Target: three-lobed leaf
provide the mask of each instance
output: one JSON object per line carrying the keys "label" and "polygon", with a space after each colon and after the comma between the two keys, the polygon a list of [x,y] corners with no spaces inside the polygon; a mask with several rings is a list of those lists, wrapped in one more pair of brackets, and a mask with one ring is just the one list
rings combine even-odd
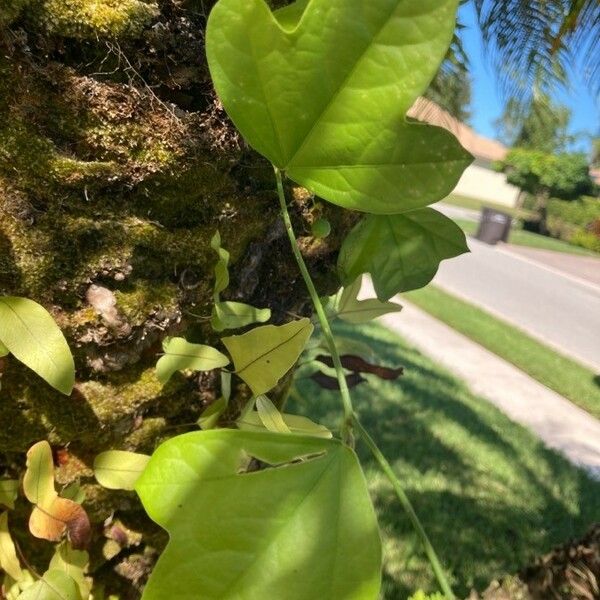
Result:
{"label": "three-lobed leaf", "polygon": [[207,371],[227,366],[230,361],[226,356],[214,348],[204,345],[191,343],[183,338],[177,337],[167,339],[163,344],[164,355],[158,361],[156,367],[156,374],[159,381],[164,385],[168,381],[175,372],[184,370]]}
{"label": "three-lobed leaf", "polygon": [[108,489],[133,490],[137,480],[150,460],[149,456],[142,454],[124,451],[114,450],[101,453],[94,459],[94,474],[99,484]]}
{"label": "three-lobed leaf", "polygon": [[237,329],[242,328],[254,323],[266,323],[271,317],[271,310],[267,308],[265,309],[259,309],[248,304],[230,301],[222,301],[215,304],[212,311],[211,320],[211,325],[215,331],[220,332],[229,329]]}
{"label": "three-lobed leaf", "polygon": [[386,301],[398,293],[420,288],[430,282],[437,272],[441,261],[469,251],[464,233],[452,220],[431,208],[426,208],[399,215],[386,216],[370,215],[366,217],[349,233],[342,246],[338,261],[338,270],[343,284],[348,285],[363,273],[370,273],[377,296],[381,301]]}
{"label": "three-lobed leaf", "polygon": [[[156,566],[144,591],[143,600],[195,600],[200,596],[206,600],[263,600],[267,599],[374,600],[378,597],[381,572],[381,546],[376,519],[363,475],[354,452],[339,441],[293,435],[218,430],[188,434],[171,439],[158,448],[135,487],[149,516],[169,532],[170,541]],[[245,471],[250,456],[270,466],[254,472]]]}
{"label": "three-lobed leaf", "polygon": [[26,498],[34,505],[29,521],[29,529],[35,537],[52,541],[60,541],[66,533],[74,549],[82,549],[88,545],[91,534],[91,529],[89,519],[84,509],[77,503],[69,499],[60,497],[55,489],[54,478],[54,468],[51,448],[47,441],[42,441],[32,446],[27,453],[27,466],[23,481],[23,487]]}
{"label": "three-lobed leaf", "polygon": [[73,578],[66,573],[60,570],[51,569],[44,573],[43,577],[25,590],[22,594],[18,596],[18,600],[83,600],[80,593],[79,587]]}
{"label": "three-lobed leaf", "polygon": [[393,302],[383,302],[375,298],[360,300],[358,298],[362,284],[362,274],[346,287],[341,290],[334,298],[333,305],[334,315],[344,321],[354,324],[363,324],[389,313],[398,312],[402,311],[402,306]]}
{"label": "three-lobed leaf", "polygon": [[303,350],[314,329],[309,319],[305,318],[287,323],[281,326],[270,325],[258,327],[242,335],[226,337],[222,339],[233,360],[237,375],[247,383],[256,397],[274,388],[282,377],[293,367]]}
{"label": "three-lobed leaf", "polygon": [[424,93],[445,55],[453,35],[458,0],[310,0],[273,14],[264,0],[219,0],[210,14],[207,29],[207,55],[213,82],[225,109],[248,143],[296,182],[329,201],[343,207],[372,213],[394,214],[428,205],[448,195],[472,158],[446,129],[406,121],[405,114],[420,94]]}
{"label": "three-lobed leaf", "polygon": [[31,369],[57,390],[66,395],[71,393],[75,379],[75,370],[73,358],[65,338],[51,316],[42,306],[31,300],[25,298],[6,296],[0,296],[0,355],[4,355],[6,349],[21,362]]}

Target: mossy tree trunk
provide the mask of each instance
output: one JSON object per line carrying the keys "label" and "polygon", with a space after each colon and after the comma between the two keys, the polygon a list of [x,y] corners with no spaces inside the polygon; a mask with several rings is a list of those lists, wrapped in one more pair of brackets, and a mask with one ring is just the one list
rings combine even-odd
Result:
{"label": "mossy tree trunk", "polygon": [[[133,495],[108,493],[94,486],[90,466],[95,454],[111,447],[149,453],[164,438],[189,429],[205,406],[216,398],[218,377],[210,373],[188,379],[178,375],[163,389],[152,371],[165,336],[186,331],[194,342],[219,343],[206,324],[192,315],[209,315],[215,257],[208,241],[218,228],[234,264],[228,297],[272,309],[275,323],[289,320],[289,312],[309,314],[307,295],[292,258],[278,213],[271,167],[243,145],[215,99],[205,63],[203,43],[206,17],[212,0],[10,0],[0,6],[0,293],[30,297],[49,309],[65,333],[76,358],[78,385],[70,398],[62,397],[13,360],[4,361],[0,399],[0,467],[6,475],[21,475],[24,453],[35,440],[48,439],[56,450],[61,484],[80,479],[89,495],[86,506],[96,526],[92,570],[112,587],[130,590],[123,597],[135,597],[163,537],[147,523]],[[314,202],[304,190],[294,189],[295,217],[307,259],[323,292],[334,288],[333,266],[340,239],[355,217]],[[334,235],[319,243],[308,236],[310,221],[324,213],[334,224]],[[51,548],[26,536],[26,504],[22,504],[19,538],[24,549],[45,556]],[[120,535],[101,524],[113,513],[123,522]],[[144,533],[141,542],[125,525]]]}

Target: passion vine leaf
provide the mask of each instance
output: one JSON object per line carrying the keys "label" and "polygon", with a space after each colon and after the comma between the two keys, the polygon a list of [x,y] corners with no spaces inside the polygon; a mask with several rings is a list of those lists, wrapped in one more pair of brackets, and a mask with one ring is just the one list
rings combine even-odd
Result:
{"label": "passion vine leaf", "polygon": [[10,509],[14,509],[14,503],[17,497],[19,488],[19,480],[0,480],[0,505],[4,506]]}
{"label": "passion vine leaf", "polygon": [[363,300],[358,300],[358,295],[360,291],[362,283],[362,276],[359,276],[356,280],[347,287],[343,288],[334,298],[333,304],[336,316],[342,320],[354,324],[363,324],[387,314],[395,312],[399,312],[403,309],[401,305],[393,302],[382,302],[376,298]]}
{"label": "passion vine leaf", "polygon": [[45,440],[31,447],[27,454],[27,468],[24,476],[23,485],[25,496],[34,506],[29,522],[29,528],[33,536],[51,541],[60,541],[66,532],[74,549],[84,549],[90,541],[91,531],[89,519],[84,509],[79,504],[68,499],[59,497],[55,489],[54,480],[54,467],[50,445]]}
{"label": "passion vine leaf", "polygon": [[220,295],[229,285],[229,275],[228,268],[230,257],[229,252],[221,246],[221,239],[220,234],[217,230],[211,241],[211,246],[217,254],[219,258],[215,266],[214,304],[211,317],[211,325],[215,331],[220,332],[227,329],[238,329],[257,322],[263,323],[268,321],[271,317],[270,309],[259,309],[247,304],[220,300]]}
{"label": "passion vine leaf", "polygon": [[[331,431],[324,426],[316,423],[306,417],[282,413],[282,418],[290,433],[308,436],[312,436],[329,439],[333,437]],[[236,421],[238,428],[244,431],[250,431],[263,432],[267,429],[263,420],[256,411],[250,411]]]}
{"label": "passion vine leaf", "polygon": [[269,431],[277,433],[291,433],[290,429],[286,423],[281,413],[269,398],[265,395],[261,395],[256,398],[257,415],[266,429]]}
{"label": "passion vine leaf", "polygon": [[31,369],[53,387],[66,395],[70,395],[75,381],[75,370],[73,358],[65,338],[49,313],[41,306],[32,300],[16,297],[0,296],[0,339],[2,343],[2,353],[5,348],[21,362]]}
{"label": "passion vine leaf", "polygon": [[361,274],[370,273],[377,296],[382,301],[386,301],[398,293],[420,288],[430,282],[436,274],[442,260],[452,258],[469,251],[464,233],[452,220],[430,207],[401,215],[385,216],[369,215],[356,225],[346,238],[342,246],[338,261],[338,269],[343,285],[349,285]]}
{"label": "passion vine leaf", "polygon": [[18,582],[23,578],[23,571],[16,553],[15,545],[9,531],[8,522],[8,513],[5,512],[0,515],[0,568],[13,579]]}
{"label": "passion vine leaf", "polygon": [[222,341],[232,357],[236,370],[236,374],[246,382],[256,397],[274,388],[280,379],[293,367],[303,350],[314,329],[309,319],[304,318],[279,326],[269,325],[256,328],[242,335],[223,338]]}
{"label": "passion vine leaf", "polygon": [[47,571],[42,578],[24,591],[18,598],[18,600],[82,600],[78,585],[70,576],[62,571],[53,569]]}
{"label": "passion vine leaf", "polygon": [[[135,487],[149,516],[169,532],[170,542],[160,558],[145,588],[143,600],[179,599],[259,600],[282,598],[289,600],[377,600],[381,574],[381,545],[376,518],[363,475],[354,451],[338,441],[302,436],[227,430],[190,433],[171,439],[158,448]],[[271,467],[249,473],[244,470],[250,456]]]}
{"label": "passion vine leaf", "polygon": [[7,356],[10,352],[6,346],[0,341],[0,358]]}
{"label": "passion vine leaf", "polygon": [[209,430],[216,427],[220,418],[228,407],[228,400],[224,397],[220,397],[203,411],[197,422],[199,427],[204,430]]}
{"label": "passion vine leaf", "polygon": [[230,361],[226,356],[214,348],[204,345],[189,343],[183,337],[168,338],[163,344],[164,355],[158,361],[156,367],[156,374],[159,381],[164,385],[171,377],[175,372],[183,370],[206,371],[227,366]]}
{"label": "passion vine leaf", "polygon": [[85,571],[89,562],[89,554],[85,551],[73,549],[67,541],[63,541],[58,545],[49,565],[49,570],[57,570],[67,574],[75,581],[79,588],[81,598],[87,600],[91,587],[85,576]]}
{"label": "passion vine leaf", "polygon": [[259,309],[247,304],[229,301],[217,302],[213,307],[211,319],[211,325],[215,331],[220,332],[227,329],[238,329],[254,323],[266,323],[271,317],[271,310],[267,308],[265,309]]}
{"label": "passion vine leaf", "polygon": [[151,458],[147,455],[124,451],[112,450],[101,453],[94,459],[94,474],[99,484],[107,489],[134,490],[136,482]]}
{"label": "passion vine leaf", "polygon": [[417,98],[426,90],[447,51],[453,35],[458,0],[312,0],[280,14],[272,12],[264,0],[219,0],[210,15],[207,27],[207,58],[215,87],[225,109],[248,143],[296,182],[329,201],[343,207],[377,214],[396,214],[433,203],[449,194],[472,158],[447,130],[406,121],[405,115]]}
{"label": "passion vine leaf", "polygon": [[[343,368],[356,373],[367,373],[372,374],[384,380],[396,380],[403,374],[404,370],[402,367],[396,368],[389,368],[367,362],[362,357],[354,355],[343,355],[340,357]],[[332,356],[320,355],[315,359],[331,368],[334,366]]]}

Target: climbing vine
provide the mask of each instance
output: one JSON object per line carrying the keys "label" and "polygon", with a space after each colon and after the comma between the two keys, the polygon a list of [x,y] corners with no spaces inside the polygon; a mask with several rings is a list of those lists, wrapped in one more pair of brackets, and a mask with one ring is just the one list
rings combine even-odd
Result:
{"label": "climbing vine", "polygon": [[[263,0],[218,0],[207,26],[206,51],[215,89],[227,113],[249,145],[271,162],[274,170],[273,187],[292,250],[317,316],[272,325],[271,310],[221,299],[229,284],[229,255],[218,231],[210,243],[216,255],[212,314],[203,316],[220,338],[220,347],[189,342],[185,337],[166,338],[155,372],[163,386],[178,371],[220,371],[221,396],[199,416],[199,430],[169,439],[149,457],[116,450],[98,455],[94,466],[97,481],[109,489],[136,490],[149,516],[170,533],[170,541],[146,585],[143,600],[202,598],[376,600],[381,585],[381,545],[376,516],[354,447],[356,438],[367,446],[388,479],[420,538],[445,597],[454,596],[434,550],[395,473],[355,413],[351,395],[352,378],[366,372],[393,381],[402,371],[370,363],[360,356],[340,353],[331,323],[338,318],[356,325],[402,308],[390,299],[396,294],[428,284],[442,261],[467,251],[464,235],[453,222],[427,206],[449,194],[471,158],[447,130],[406,120],[406,112],[431,81],[452,39],[458,0],[302,0],[273,13]],[[91,592],[84,571],[88,556],[82,554],[90,524],[80,503],[55,492],[49,445],[43,441],[30,450],[23,492],[33,506],[30,527],[32,535],[60,543],[47,572],[36,578],[20,564],[8,531],[7,512],[0,517],[0,561],[14,598],[86,599]],[[285,190],[290,179],[325,201],[364,214],[343,244],[337,263],[341,290],[332,297],[320,298],[296,238]],[[288,414],[272,393],[290,376],[302,355],[323,386],[339,389],[341,404],[339,427],[333,432],[303,416]],[[19,353],[19,343],[0,329],[0,354],[11,352],[65,394],[72,388],[71,363],[62,355],[55,373],[46,362]],[[231,406],[233,380],[245,383],[249,395],[241,406]],[[377,298],[358,298],[364,274],[372,278]],[[321,218],[312,226],[315,237],[329,236],[331,225]],[[8,310],[15,300],[0,299],[0,310]],[[57,337],[54,354],[65,354]]]}

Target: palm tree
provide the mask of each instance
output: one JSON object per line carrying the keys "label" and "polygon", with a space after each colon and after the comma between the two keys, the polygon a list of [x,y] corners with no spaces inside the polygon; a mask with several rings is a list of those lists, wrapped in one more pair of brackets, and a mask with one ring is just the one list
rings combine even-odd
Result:
{"label": "palm tree", "polygon": [[[462,5],[472,1],[475,10],[488,56],[495,66],[505,96],[520,104],[523,116],[528,114],[530,105],[534,98],[546,95],[558,86],[568,86],[570,77],[575,69],[583,75],[593,93],[598,94],[600,90],[600,2],[596,0],[462,0]],[[452,47],[445,65],[431,87],[436,91],[430,94],[431,99],[439,99],[446,109],[452,111],[456,92],[445,80],[445,73],[466,71],[468,66],[460,45],[460,25],[459,35]]]}

